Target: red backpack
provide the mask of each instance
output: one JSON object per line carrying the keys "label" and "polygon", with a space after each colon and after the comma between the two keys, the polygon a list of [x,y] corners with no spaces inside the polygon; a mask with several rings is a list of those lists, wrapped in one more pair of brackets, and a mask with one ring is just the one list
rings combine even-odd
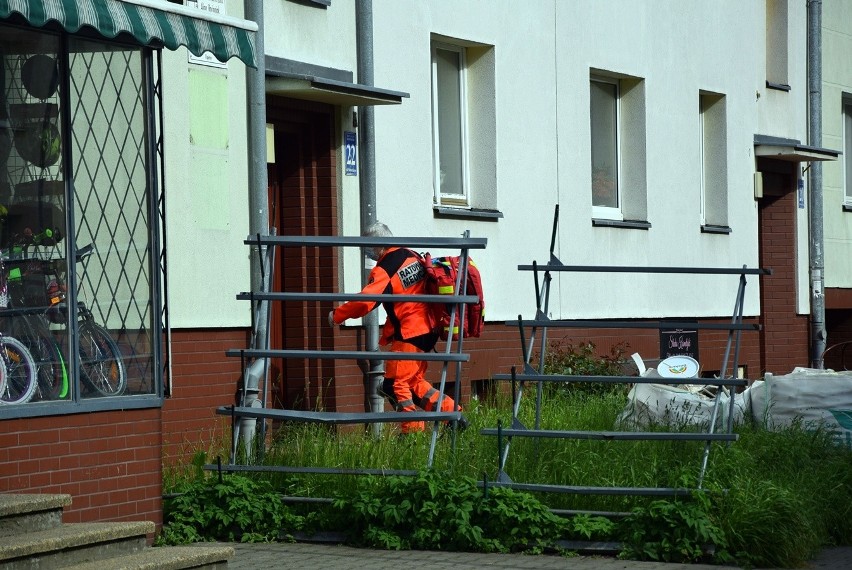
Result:
{"label": "red backpack", "polygon": [[[451,295],[455,294],[455,286],[457,281],[461,260],[459,256],[432,257],[428,252],[422,255],[422,261],[426,269],[426,294],[440,294]],[[485,307],[481,276],[479,271],[472,259],[468,258],[468,269],[465,294],[478,296],[478,301],[465,304],[463,337],[480,337],[484,325],[484,315]],[[436,329],[442,339],[446,341],[449,337],[449,328],[451,312],[453,308],[453,303],[431,303]],[[452,340],[456,340],[461,316],[457,309],[455,317]]]}

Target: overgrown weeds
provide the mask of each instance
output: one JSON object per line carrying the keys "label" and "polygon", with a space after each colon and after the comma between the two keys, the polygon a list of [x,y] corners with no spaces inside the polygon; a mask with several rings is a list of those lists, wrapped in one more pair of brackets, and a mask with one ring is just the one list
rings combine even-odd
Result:
{"label": "overgrown weeds", "polygon": [[[830,432],[798,423],[776,432],[748,423],[736,427],[738,442],[712,445],[701,492],[689,497],[659,500],[632,496],[602,495],[524,494],[490,487],[487,494],[475,481],[495,481],[500,453],[496,438],[479,434],[481,429],[512,425],[512,396],[499,392],[487,402],[471,401],[464,408],[471,428],[456,435],[443,429],[431,470],[425,470],[431,432],[403,437],[390,424],[377,436],[370,430],[336,431],[313,424],[287,424],[276,435],[261,461],[267,465],[415,471],[414,477],[363,477],[309,473],[268,473],[252,475],[252,480],[265,485],[258,493],[267,505],[279,502],[264,494],[274,490],[277,495],[334,499],[334,508],[305,503],[283,514],[263,511],[258,505],[244,504],[242,508],[262,519],[278,520],[285,533],[295,530],[348,530],[350,542],[384,548],[428,548],[491,551],[541,550],[554,544],[555,538],[618,541],[625,545],[624,556],[653,560],[695,561],[713,550],[717,562],[732,561],[744,567],[798,567],[824,545],[852,545],[852,452],[836,445]],[[505,469],[514,481],[571,486],[663,487],[696,486],[704,450],[704,442],[545,440],[514,438]],[[544,394],[537,414],[535,385],[527,385],[520,400],[519,420],[529,427],[570,430],[612,430],[627,401],[624,390],[558,391]],[[238,532],[231,528],[237,514],[226,511],[210,521],[182,519],[167,509],[213,498],[198,491],[184,500],[167,505],[166,526],[181,539],[230,535],[243,540],[274,539],[274,532],[262,526]],[[185,472],[190,485],[171,478],[168,491],[190,490],[193,485],[217,486],[219,478],[199,472],[207,457],[199,457]],[[620,375],[622,368],[605,363],[594,373],[573,361],[590,360],[595,349],[586,344],[570,349],[571,374],[599,373],[604,369]],[[565,519],[552,518],[551,509],[632,513],[621,521],[582,514]],[[202,530],[192,536],[185,525],[192,523]],[[225,482],[237,476],[224,474]]]}

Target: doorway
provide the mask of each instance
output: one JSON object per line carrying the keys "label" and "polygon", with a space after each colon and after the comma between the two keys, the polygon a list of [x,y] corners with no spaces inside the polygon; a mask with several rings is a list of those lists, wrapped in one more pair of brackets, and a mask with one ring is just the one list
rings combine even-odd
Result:
{"label": "doorway", "polygon": [[[337,161],[334,134],[334,107],[325,104],[274,97],[267,97],[267,120],[274,128],[274,162],[268,165],[269,224],[280,236],[311,236],[334,235],[337,222]],[[270,364],[273,407],[289,409],[333,409],[333,393],[334,363],[326,359],[274,359]],[[270,346],[274,349],[305,350],[333,350],[333,332],[326,322],[326,315],[332,307],[332,303],[302,302],[272,302],[270,308],[271,325],[269,333]],[[330,292],[335,289],[337,271],[337,252],[331,247],[278,247],[275,252],[272,291]]]}

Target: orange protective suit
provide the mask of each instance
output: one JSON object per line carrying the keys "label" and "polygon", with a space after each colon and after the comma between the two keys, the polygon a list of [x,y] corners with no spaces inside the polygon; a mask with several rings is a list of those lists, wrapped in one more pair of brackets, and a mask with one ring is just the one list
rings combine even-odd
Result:
{"label": "orange protective suit", "polygon": [[[384,302],[384,306],[387,313],[387,319],[383,327],[380,344],[384,346],[390,344],[391,352],[420,353],[431,350],[437,339],[431,309],[427,303],[417,302]],[[371,271],[367,285],[360,291],[365,294],[425,294],[425,270],[418,255],[406,248],[388,248]],[[428,363],[424,361],[390,360],[386,362],[385,380],[382,389],[397,411],[415,411],[419,408],[431,412],[436,406],[439,394],[425,378]],[[337,325],[348,319],[362,317],[377,307],[378,303],[374,301],[349,301],[334,310],[333,319]],[[401,432],[406,433],[425,430],[424,422],[402,422]],[[460,410],[452,399],[445,395],[440,406],[442,411]]]}

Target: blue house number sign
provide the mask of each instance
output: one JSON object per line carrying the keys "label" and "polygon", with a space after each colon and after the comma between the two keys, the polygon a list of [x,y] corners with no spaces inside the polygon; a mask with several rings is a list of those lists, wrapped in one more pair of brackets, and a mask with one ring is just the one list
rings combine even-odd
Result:
{"label": "blue house number sign", "polygon": [[356,132],[344,131],[344,138],[345,164],[345,175],[350,176],[357,176],[357,149]]}

